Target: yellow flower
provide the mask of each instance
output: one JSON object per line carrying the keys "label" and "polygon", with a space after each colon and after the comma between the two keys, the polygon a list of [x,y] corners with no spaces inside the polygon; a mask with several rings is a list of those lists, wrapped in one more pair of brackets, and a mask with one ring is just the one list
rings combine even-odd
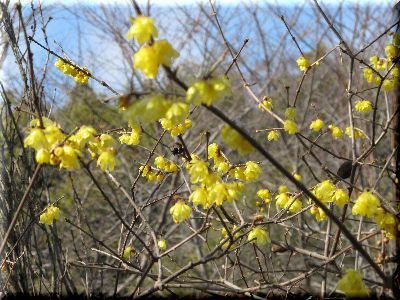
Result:
{"label": "yellow flower", "polygon": [[186,169],[187,169],[190,175],[190,179],[192,183],[203,182],[204,182],[208,174],[209,174],[208,163],[204,161],[199,159],[196,155],[192,155],[192,160],[186,165]]}
{"label": "yellow flower", "polygon": [[108,148],[116,147],[117,143],[113,137],[111,135],[107,134],[101,134],[99,138],[100,142],[100,150],[105,150]]}
{"label": "yellow flower", "polygon": [[115,150],[112,149],[105,151],[100,154],[97,161],[97,165],[100,166],[101,170],[103,171],[107,170],[109,171],[113,171],[115,167],[115,163],[116,163],[114,151]]}
{"label": "yellow flower", "polygon": [[280,137],[280,133],[276,130],[271,130],[267,135],[268,142],[269,141],[275,141],[279,139]]}
{"label": "yellow flower", "polygon": [[373,55],[375,56],[370,57],[370,62],[371,64],[374,68],[375,69],[379,71],[380,70],[385,70],[387,66],[387,63],[385,59],[381,58],[377,57],[379,56]]}
{"label": "yellow flower", "polygon": [[140,48],[134,55],[134,68],[139,69],[149,78],[155,78],[157,74],[160,65],[169,66],[172,64],[173,59],[179,56],[179,53],[170,45],[168,41],[164,40],[155,41],[152,45],[145,45]]}
{"label": "yellow flower", "polygon": [[132,246],[128,245],[130,246],[125,247],[124,251],[123,252],[123,258],[128,259],[133,255],[135,254],[135,251]]}
{"label": "yellow flower", "polygon": [[250,242],[255,243],[258,245],[264,245],[270,241],[269,236],[267,231],[265,230],[260,226],[255,226],[250,232],[248,236],[248,241],[252,241]]}
{"label": "yellow flower", "polygon": [[285,111],[285,117],[290,120],[294,120],[297,114],[296,109],[293,107],[288,107]]}
{"label": "yellow flower", "polygon": [[222,174],[228,172],[231,166],[230,166],[228,162],[222,161],[218,163],[215,163],[214,168],[215,169],[216,169],[219,174]]}
{"label": "yellow flower", "polygon": [[172,173],[176,173],[178,170],[178,168],[176,164],[168,161],[162,156],[159,156],[155,158],[154,163],[156,167],[167,172]]}
{"label": "yellow flower", "polygon": [[141,131],[140,126],[136,123],[129,122],[129,124],[131,128],[131,134],[123,133],[119,138],[119,140],[121,144],[132,145],[138,145],[140,142],[140,135]]}
{"label": "yellow flower", "polygon": [[[366,137],[363,131],[358,128],[354,127],[355,138],[357,139],[361,138],[365,138]],[[352,135],[352,131],[350,126],[348,127],[346,127],[345,132],[346,136],[347,134],[351,139]]]}
{"label": "yellow flower", "polygon": [[261,189],[257,191],[257,196],[263,200],[266,202],[264,203],[268,203],[272,200],[270,200],[271,194],[269,190],[267,189]]}
{"label": "yellow flower", "polygon": [[388,44],[385,48],[385,53],[388,59],[392,61],[398,54],[399,49],[395,46],[392,44]]}
{"label": "yellow flower", "polygon": [[289,203],[290,199],[286,192],[281,192],[283,193],[279,193],[275,198],[276,202],[276,206],[282,208],[283,208]]}
{"label": "yellow flower", "polygon": [[59,69],[65,74],[75,78],[75,81],[79,83],[86,84],[88,83],[89,76],[88,75],[90,74],[88,69],[85,67],[80,67],[80,69],[76,68],[72,63],[68,63],[63,60],[59,58],[55,63],[54,65]]}
{"label": "yellow flower", "polygon": [[345,274],[339,281],[337,287],[340,290],[344,292],[346,297],[351,298],[357,297],[358,298],[363,298],[368,297],[369,293],[368,289],[367,289],[362,280],[363,279],[361,274],[356,270],[352,269],[348,269]]}
{"label": "yellow flower", "polygon": [[263,110],[264,112],[265,108],[263,107],[264,105],[267,109],[271,110],[273,107],[272,98],[265,96],[264,97],[262,101],[261,100],[262,105],[260,104],[258,105],[259,109]]}
{"label": "yellow flower", "polygon": [[326,215],[322,209],[314,205],[314,206],[311,207],[310,212],[311,214],[315,216],[316,220],[319,222],[326,220],[327,220],[327,216]]}
{"label": "yellow flower", "polygon": [[333,195],[332,200],[340,207],[342,207],[349,202],[349,196],[346,191],[345,191],[342,189],[336,189]]}
{"label": "yellow flower", "polygon": [[383,208],[378,208],[373,218],[376,223],[380,228],[382,230],[386,231],[386,235],[389,239],[393,239],[395,235],[395,231],[396,221],[395,215],[385,212]]}
{"label": "yellow flower", "polygon": [[302,56],[296,60],[297,63],[301,71],[306,71],[310,66],[310,61],[303,56]]}
{"label": "yellow flower", "polygon": [[332,137],[335,139],[342,137],[343,133],[342,129],[339,127],[332,124],[327,127],[331,130]]}
{"label": "yellow flower", "polygon": [[187,101],[197,105],[204,104],[208,106],[212,105],[212,104],[221,99],[225,96],[230,92],[230,84],[228,78],[225,76],[221,76],[219,77],[195,82],[187,91],[186,96]]}
{"label": "yellow flower", "polygon": [[148,124],[152,122],[156,121],[164,117],[168,109],[169,109],[173,102],[166,99],[163,95],[157,94],[153,94],[148,96],[141,99],[135,99],[131,105],[124,104],[123,108],[122,113],[125,119],[131,124],[138,123]]}
{"label": "yellow flower", "polygon": [[299,212],[302,208],[302,203],[300,199],[297,199],[293,201],[293,197],[292,199],[291,196],[284,206],[284,208],[289,208],[289,211],[293,213],[295,213]]}
{"label": "yellow flower", "polygon": [[302,177],[300,174],[296,173],[294,173],[293,176],[297,181],[301,181]]}
{"label": "yellow flower", "polygon": [[334,193],[336,189],[335,185],[329,180],[325,180],[317,185],[314,189],[314,193],[317,198],[323,202],[329,202],[333,201],[332,198]]}
{"label": "yellow flower", "polygon": [[177,223],[177,224],[190,217],[191,209],[183,200],[178,200],[170,209],[170,213],[175,223]]}
{"label": "yellow flower", "polygon": [[79,129],[76,133],[69,138],[69,141],[72,141],[76,143],[78,148],[82,151],[86,143],[90,141],[93,141],[95,137],[96,131],[93,127],[84,125],[79,128]]}
{"label": "yellow flower", "polygon": [[193,203],[194,206],[202,205],[203,209],[207,209],[211,204],[211,200],[213,200],[208,197],[208,193],[205,187],[195,187],[195,189],[191,194],[189,197],[189,201]]}
{"label": "yellow flower", "polygon": [[159,156],[155,158],[154,161],[156,167],[161,169],[165,168],[165,167],[167,163],[166,159],[162,156]]}
{"label": "yellow flower", "polygon": [[365,79],[366,79],[368,83],[371,83],[373,81],[374,77],[374,73],[372,69],[368,68],[364,68],[363,71],[363,75]]}
{"label": "yellow flower", "polygon": [[130,40],[134,39],[134,38],[141,44],[148,42],[151,38],[152,37],[157,37],[158,35],[157,29],[154,25],[154,22],[152,18],[145,16],[138,16],[132,20],[132,25],[127,33],[127,39]]}
{"label": "yellow flower", "polygon": [[28,146],[33,148],[37,151],[42,148],[48,148],[49,146],[48,142],[44,133],[42,129],[37,128],[33,128],[29,131],[31,132],[28,135],[24,140],[24,147],[28,147]]}
{"label": "yellow flower", "polygon": [[224,142],[233,149],[239,152],[239,154],[243,155],[248,154],[254,151],[254,149],[252,145],[238,132],[226,124],[222,129],[221,131],[221,135]]}
{"label": "yellow flower", "polygon": [[52,205],[50,205],[45,211],[45,212],[40,215],[40,217],[39,222],[43,224],[49,225],[53,224],[53,223],[55,219],[59,219],[60,215],[60,210],[59,208]]}
{"label": "yellow flower", "polygon": [[44,148],[40,148],[36,153],[36,162],[40,164],[50,163],[50,154],[48,150]]}
{"label": "yellow flower", "polygon": [[257,180],[262,171],[261,167],[256,163],[252,161],[250,161],[246,163],[246,167],[244,171],[245,179],[247,181]]}
{"label": "yellow flower", "polygon": [[372,105],[371,101],[367,100],[359,100],[355,102],[355,107],[356,111],[366,113],[372,110],[373,109],[373,105]]}
{"label": "yellow flower", "polygon": [[320,132],[322,128],[324,125],[324,124],[323,120],[322,120],[318,118],[318,119],[313,120],[310,125],[310,129],[311,129],[316,132]]}
{"label": "yellow flower", "polygon": [[208,153],[208,157],[209,159],[213,158],[215,159],[220,157],[221,155],[220,150],[218,144],[214,143],[213,143],[209,145],[207,149]]}
{"label": "yellow flower", "polygon": [[280,187],[279,185],[278,192],[281,193],[287,193],[289,190],[287,186],[285,185],[281,185]]}
{"label": "yellow flower", "polygon": [[165,251],[167,248],[167,244],[165,240],[166,239],[162,239],[157,242],[159,243],[157,243],[160,250]]}
{"label": "yellow flower", "polygon": [[357,199],[352,209],[352,214],[354,215],[358,215],[365,216],[371,218],[372,218],[377,211],[380,206],[380,203],[377,197],[375,196],[370,192],[366,191],[361,194]]}
{"label": "yellow flower", "polygon": [[60,166],[60,168],[73,169],[79,169],[80,167],[79,163],[78,156],[80,153],[80,151],[76,149],[69,145],[64,145],[62,149],[62,153],[59,157],[61,161]]}
{"label": "yellow flower", "polygon": [[400,35],[396,32],[394,32],[393,37],[392,43],[396,46],[398,46],[396,47],[400,46]]}
{"label": "yellow flower", "polygon": [[290,120],[285,120],[284,125],[284,129],[288,134],[292,135],[297,133],[298,131],[297,125],[294,121]]}
{"label": "yellow flower", "polygon": [[400,76],[400,72],[399,67],[394,67],[391,71],[391,75],[395,78],[399,77]]}
{"label": "yellow flower", "polygon": [[387,92],[387,91],[391,91],[394,87],[395,85],[395,81],[393,80],[385,79],[382,84],[382,89]]}
{"label": "yellow flower", "polygon": [[209,196],[208,196],[217,206],[221,206],[226,199],[227,201],[228,193],[228,192],[224,183],[218,182],[217,183],[213,185],[210,189]]}

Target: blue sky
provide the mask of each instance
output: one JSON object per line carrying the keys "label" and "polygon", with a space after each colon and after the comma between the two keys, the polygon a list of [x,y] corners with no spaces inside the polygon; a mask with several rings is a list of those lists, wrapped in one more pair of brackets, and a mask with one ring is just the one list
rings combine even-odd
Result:
{"label": "blue sky", "polygon": [[[97,1],[92,0],[88,1],[66,0],[60,1],[42,0],[43,6],[51,6],[56,3],[66,4],[66,9],[55,9],[50,14],[53,19],[48,27],[48,35],[50,46],[55,52],[60,53],[60,49],[54,41],[61,43],[65,51],[78,63],[87,66],[95,74],[117,89],[123,90],[127,79],[120,73],[129,73],[130,66],[125,61],[117,59],[121,54],[120,50],[112,41],[104,40],[101,33],[97,29],[77,18],[68,11],[68,7],[75,8],[82,4],[90,5],[99,10],[100,4],[119,3],[128,7],[130,0],[111,1],[107,0]],[[169,10],[166,6],[171,5],[175,2],[181,5],[189,5],[199,2],[208,4],[208,0],[201,1],[181,0],[177,1],[154,0],[150,2],[157,7],[151,13],[156,19],[156,23],[166,26],[178,26],[177,23],[172,23],[168,14]],[[231,5],[239,3],[247,5],[256,2],[278,4],[284,8],[283,13],[290,16],[292,6],[313,2],[311,1],[290,0],[246,1],[235,1],[221,0],[216,2],[228,11],[227,2]],[[238,45],[246,37],[251,37],[251,28],[243,28],[243,31],[228,34],[228,39]],[[11,55],[6,62],[4,69],[0,71],[0,81],[6,80],[5,74],[11,74],[17,71]],[[46,52],[36,47],[32,46],[39,70],[46,58]],[[271,32],[277,27],[284,29],[283,23],[277,19],[263,23],[264,28]],[[381,2],[387,4],[393,1],[366,0],[354,1],[347,0],[343,3],[376,3]],[[328,13],[333,12],[338,0],[320,1],[329,8]],[[169,32],[160,32],[164,35],[174,44],[175,30],[169,30]],[[313,49],[307,46],[313,45],[310,38],[301,43],[303,50],[308,51]],[[300,17],[300,23],[307,26],[307,8]],[[64,80],[66,85],[73,84],[73,80],[65,76]],[[77,44],[77,27],[81,33],[81,42]],[[107,92],[97,85],[92,84],[99,92]],[[183,58],[187,48],[183,47],[182,52]],[[144,8],[146,1],[139,1]],[[290,51],[297,52],[294,46]],[[221,18],[225,15],[220,10]],[[269,39],[275,39],[270,34]],[[37,39],[43,41],[39,35]],[[25,11],[30,11],[28,6]],[[126,31],[128,27],[121,29]],[[128,11],[125,17],[129,16]],[[57,4],[52,7],[57,8]],[[54,58],[50,61],[54,63]],[[6,81],[6,85],[11,83]],[[59,74],[61,78],[64,76]]]}

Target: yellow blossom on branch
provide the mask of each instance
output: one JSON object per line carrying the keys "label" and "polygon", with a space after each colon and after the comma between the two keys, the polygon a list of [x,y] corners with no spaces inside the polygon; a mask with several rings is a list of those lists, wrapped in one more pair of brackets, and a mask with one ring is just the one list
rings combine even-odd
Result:
{"label": "yellow blossom on branch", "polygon": [[152,37],[157,37],[158,33],[157,29],[154,24],[154,20],[150,17],[144,16],[139,16],[135,18],[132,18],[131,23],[132,21],[132,25],[127,33],[127,39],[130,40],[135,39],[141,44],[148,42]]}
{"label": "yellow blossom on branch", "polygon": [[175,223],[179,223],[190,217],[191,209],[183,200],[178,200],[170,209],[170,213]]}
{"label": "yellow blossom on branch", "polygon": [[212,105],[212,104],[221,99],[230,93],[230,84],[228,78],[225,76],[218,77],[206,80],[201,80],[196,82],[191,86],[187,89],[186,97],[187,101],[197,105],[204,104],[208,106]]}
{"label": "yellow blossom on branch", "polygon": [[159,40],[150,45],[145,45],[140,48],[134,55],[133,59],[134,63],[133,65],[135,69],[139,69],[149,78],[155,78],[158,72],[159,66],[162,65],[169,67],[172,63],[173,59],[179,56],[179,54],[170,44],[167,40]]}

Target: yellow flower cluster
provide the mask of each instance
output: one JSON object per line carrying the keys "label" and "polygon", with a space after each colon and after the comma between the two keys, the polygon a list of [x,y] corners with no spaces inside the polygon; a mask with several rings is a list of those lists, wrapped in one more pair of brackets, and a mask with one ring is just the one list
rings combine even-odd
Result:
{"label": "yellow flower cluster", "polygon": [[292,120],[288,119],[284,121],[284,129],[288,134],[293,135],[297,133],[298,133],[298,128],[296,122],[295,122]]}
{"label": "yellow flower cluster", "polygon": [[300,71],[306,71],[310,66],[310,61],[303,56],[302,56],[296,60],[298,67],[299,65]]}
{"label": "yellow flower cluster", "polygon": [[345,274],[339,281],[337,287],[340,290],[344,292],[346,297],[349,298],[365,298],[369,296],[369,292],[367,288],[364,284],[363,282],[363,278],[359,271],[353,269],[350,269],[346,270]]}
{"label": "yellow flower cluster", "polygon": [[278,193],[275,197],[277,207],[280,208],[288,209],[290,213],[295,213],[299,212],[302,208],[302,202],[300,199],[289,195],[289,191],[287,186],[285,185],[281,185],[278,189]]}
{"label": "yellow flower cluster", "polygon": [[284,129],[288,134],[292,135],[298,133],[298,127],[296,122],[295,121],[295,120],[297,113],[295,108],[293,107],[288,107],[285,111],[285,115],[286,119],[284,122]]}
{"label": "yellow flower cluster", "polygon": [[141,44],[148,42],[152,37],[156,37],[158,36],[158,32],[156,27],[155,27],[153,19],[149,17],[145,16],[139,16],[131,19],[132,25],[129,29],[127,33],[127,39],[130,40],[135,39]]}
{"label": "yellow flower cluster", "polygon": [[372,194],[371,192],[367,191],[360,194],[360,195],[357,199],[352,209],[352,214],[354,215],[358,215],[365,216],[371,218],[372,218],[377,211],[380,206],[380,202],[377,197]]}
{"label": "yellow flower cluster", "polygon": [[196,105],[204,104],[208,106],[212,105],[212,104],[221,99],[230,93],[230,86],[229,79],[225,76],[220,76],[215,78],[204,80],[197,81],[193,85],[188,88],[186,95],[186,100]]}
{"label": "yellow flower cluster", "polygon": [[97,158],[97,164],[101,169],[103,171],[113,171],[115,167],[116,162],[115,155],[117,154],[116,145],[117,147],[117,142],[111,135],[107,134],[101,134],[101,135],[88,143],[89,147],[89,151],[93,158]]}
{"label": "yellow flower cluster", "polygon": [[339,127],[332,124],[327,127],[330,129],[332,137],[335,139],[337,139],[341,137],[342,137],[343,133],[343,130]]}
{"label": "yellow flower cluster", "polygon": [[273,108],[273,104],[272,100],[273,101],[271,97],[264,96],[263,100],[261,101],[262,105],[260,103],[258,106],[260,110],[264,111],[266,109],[263,107],[264,105],[267,109],[271,110]]}
{"label": "yellow flower cluster", "polygon": [[167,244],[165,240],[166,239],[161,239],[160,241],[159,239],[157,244],[160,250],[165,251],[167,248]]}
{"label": "yellow flower cluster", "polygon": [[275,141],[279,139],[280,137],[280,133],[276,130],[271,130],[267,135],[268,142],[269,141]]}
{"label": "yellow flower cluster", "polygon": [[134,62],[133,67],[140,70],[149,78],[155,78],[158,72],[159,66],[162,65],[169,67],[172,63],[174,58],[178,58],[179,54],[170,44],[167,40],[159,40],[149,45],[144,45],[135,53],[133,58]]}
{"label": "yellow flower cluster", "polygon": [[214,203],[220,207],[226,200],[231,201],[237,199],[244,187],[243,183],[239,181],[225,182],[221,176],[226,175],[235,180],[252,181],[258,178],[262,171],[257,163],[250,161],[243,165],[236,166],[232,166],[226,157],[225,157],[217,144],[213,143],[208,146],[208,159],[213,161],[213,165],[211,169],[210,163],[200,159],[192,153],[191,160],[185,165],[190,177],[191,184],[198,184],[193,187],[193,191],[189,197],[189,201],[196,206],[201,205],[205,210]]}
{"label": "yellow flower cluster", "polygon": [[124,143],[130,145],[135,145],[139,143],[140,139],[140,128],[139,123],[148,124],[158,120],[164,129],[170,131],[171,136],[177,136],[183,134],[188,129],[192,127],[192,121],[188,119],[189,113],[189,105],[178,98],[168,99],[161,95],[155,94],[133,102],[130,106],[124,108],[122,113],[132,130],[131,134],[124,133],[120,138],[121,143]]}
{"label": "yellow flower cluster", "polygon": [[[381,58],[376,55],[370,57],[370,62],[372,66],[377,72],[381,71],[385,72],[387,69],[391,69],[391,71],[383,82],[381,83],[381,77],[377,74],[370,68],[365,68],[363,71],[364,78],[370,83],[372,82],[377,85],[382,84],[382,89],[387,92],[393,90],[394,87],[399,84],[399,70],[397,66],[393,68],[393,64],[396,60],[399,54],[398,34],[396,33],[393,38],[392,43],[387,44],[385,48],[385,52],[386,58]],[[382,74],[385,76],[387,74]]]}
{"label": "yellow flower cluster", "polygon": [[134,256],[135,252],[134,248],[130,245],[126,247],[125,248],[122,255],[124,257],[122,258],[129,259],[133,254]]}
{"label": "yellow flower cluster", "polygon": [[[365,138],[366,136],[365,134],[361,129],[354,127],[355,139]],[[349,136],[349,138],[352,138],[352,131],[350,126],[347,126],[345,130],[345,134]]]}
{"label": "yellow flower cluster", "polygon": [[[140,70],[149,78],[155,78],[158,72],[160,65],[171,66],[173,59],[179,56],[179,54],[166,39],[161,39],[144,45],[134,54],[133,61],[133,67]],[[132,39],[134,38],[141,44],[148,42],[153,38],[158,36],[157,28],[154,25],[154,21],[150,17],[142,16],[133,19],[132,25],[127,34],[128,39]]]}
{"label": "yellow flower cluster", "polygon": [[360,112],[367,113],[373,109],[373,105],[372,105],[371,101],[367,100],[363,99],[365,100],[359,100],[355,102],[355,107],[356,111]]}
{"label": "yellow flower cluster", "polygon": [[261,246],[266,244],[271,241],[270,240],[268,232],[265,230],[260,226],[256,226],[249,232],[248,237],[248,241],[252,241],[251,242]]}
{"label": "yellow flower cluster", "polygon": [[164,175],[161,171],[155,170],[153,170],[151,166],[147,165],[143,166],[140,166],[139,168],[139,172],[143,172],[141,174],[142,177],[147,178],[148,181],[151,182],[156,181],[160,182],[163,180],[164,176]]}
{"label": "yellow flower cluster", "polygon": [[223,156],[221,151],[216,143],[215,143],[208,145],[208,159],[213,159],[214,164],[213,169],[217,171],[221,175],[229,171],[232,167],[227,159]]}
{"label": "yellow flower cluster", "polygon": [[385,231],[388,238],[392,239],[394,238],[396,222],[394,215],[385,211],[381,206],[379,199],[369,191],[365,191],[359,195],[352,209],[352,215],[359,215],[367,217],[373,220],[381,229]]}
{"label": "yellow flower cluster", "polygon": [[[224,239],[228,237],[229,235],[226,229],[224,228],[222,228],[221,231],[222,239]],[[235,239],[239,238],[240,234],[240,230],[233,235],[234,240]],[[223,248],[227,248],[230,242],[228,239],[222,246]],[[236,227],[238,226],[234,225],[231,230],[232,233],[234,231],[238,228]]]}
{"label": "yellow flower cluster", "polygon": [[257,180],[262,171],[261,167],[255,162],[251,161],[249,161],[243,166],[237,166],[231,169],[229,174],[235,178],[239,180],[248,181],[252,181]]}
{"label": "yellow flower cluster", "polygon": [[324,125],[324,121],[318,118],[318,119],[313,120],[311,123],[309,128],[314,131],[316,132],[320,132]]}
{"label": "yellow flower cluster", "polygon": [[[201,184],[198,186],[194,186],[193,191],[189,198],[190,201],[195,205],[202,205],[205,210],[213,203],[219,206],[223,204],[224,201],[236,199],[239,195],[244,186],[243,183],[237,182],[224,182],[220,176],[216,173],[211,171],[208,163],[199,159],[196,155],[192,155],[192,160],[185,166],[190,175],[191,182]],[[215,160],[218,164],[218,160]]]}
{"label": "yellow flower cluster", "polygon": [[189,119],[187,119],[189,115],[189,104],[182,102],[174,102],[168,109],[165,114],[165,117],[159,120],[163,129],[170,131],[171,136],[177,136],[181,135],[188,129],[192,128],[192,121]]}
{"label": "yellow flower cluster", "polygon": [[59,58],[55,63],[55,66],[63,72],[63,73],[75,78],[75,81],[82,84],[87,84],[90,74],[88,69],[84,67],[79,67],[81,70],[75,67],[73,63],[68,63],[63,60]]}
{"label": "yellow flower cluster", "polygon": [[163,96],[159,94],[153,94],[145,97],[141,99],[134,100],[132,104],[127,107],[123,109],[122,113],[124,117],[128,122],[135,123],[149,124],[158,120],[164,117],[168,110],[172,105],[175,99],[168,100]]}
{"label": "yellow flower cluster", "polygon": [[[312,192],[321,202],[325,203],[329,203],[333,202],[340,207],[343,207],[344,205],[349,203],[349,197],[348,193],[344,190],[340,188],[336,188],[336,187],[330,180],[326,180],[316,185]],[[326,215],[322,209],[314,205],[310,208],[310,213],[315,216],[316,220],[319,222],[327,219]]]}
{"label": "yellow flower cluster", "polygon": [[140,132],[141,132],[139,124],[130,122],[128,122],[128,123],[131,128],[131,133],[129,133],[123,132],[121,136],[120,135],[119,140],[121,144],[132,145],[138,145],[140,142]]}
{"label": "yellow flower cluster", "polygon": [[243,155],[248,154],[254,151],[254,149],[252,145],[239,133],[228,125],[224,125],[224,126],[221,131],[221,135],[224,142],[231,148],[239,152],[239,154]]}
{"label": "yellow flower cluster", "polygon": [[152,18],[145,16],[140,16],[132,19],[132,25],[127,34],[128,40],[135,39],[141,44],[147,43],[140,48],[134,55],[133,59],[134,63],[133,64],[134,68],[140,69],[148,78],[155,78],[157,74],[160,65],[171,66],[173,59],[179,56],[179,54],[171,45],[168,41],[164,39],[155,41],[150,40],[158,36],[158,32],[155,26]]}
{"label": "yellow flower cluster", "polygon": [[349,197],[347,193],[343,189],[337,188],[336,187],[330,180],[325,180],[317,185],[313,190],[314,195],[321,201],[325,203],[330,202],[334,202],[339,206],[341,207],[349,202]]}
{"label": "yellow flower cluster", "polygon": [[46,210],[45,212],[40,215],[40,219],[39,222],[43,224],[49,225],[53,224],[54,220],[55,220],[59,219],[60,215],[60,210],[59,208],[52,205],[50,205]]}
{"label": "yellow flower cluster", "polygon": [[178,168],[176,164],[172,162],[167,161],[164,156],[159,156],[154,159],[154,163],[156,167],[168,173],[176,173],[178,172]]}
{"label": "yellow flower cluster", "polygon": [[108,170],[113,171],[115,164],[116,144],[112,137],[104,134],[99,137],[95,137],[96,130],[89,126],[81,126],[78,131],[67,138],[67,135],[63,133],[57,124],[47,118],[43,118],[43,124],[44,128],[39,128],[39,119],[32,120],[29,132],[24,141],[24,146],[32,148],[36,150],[36,161],[41,164],[45,164],[58,165],[62,168],[69,169],[80,169],[79,157],[82,156],[86,146],[89,153],[92,157],[97,159],[97,164],[103,170]]}
{"label": "yellow flower cluster", "polygon": [[170,214],[171,214],[174,221],[177,224],[181,222],[190,217],[191,212],[191,208],[182,200],[178,200],[170,209]]}
{"label": "yellow flower cluster", "polygon": [[323,210],[315,205],[314,205],[310,208],[310,212],[313,216],[314,214],[315,219],[319,222],[326,220],[327,220],[327,216]]}
{"label": "yellow flower cluster", "polygon": [[288,107],[285,111],[285,115],[286,119],[293,120],[294,120],[297,114],[297,112],[295,108],[293,107]]}
{"label": "yellow flower cluster", "polygon": [[267,189],[261,189],[257,191],[257,196],[263,200],[265,204],[269,204],[271,201],[271,194],[269,190]]}

